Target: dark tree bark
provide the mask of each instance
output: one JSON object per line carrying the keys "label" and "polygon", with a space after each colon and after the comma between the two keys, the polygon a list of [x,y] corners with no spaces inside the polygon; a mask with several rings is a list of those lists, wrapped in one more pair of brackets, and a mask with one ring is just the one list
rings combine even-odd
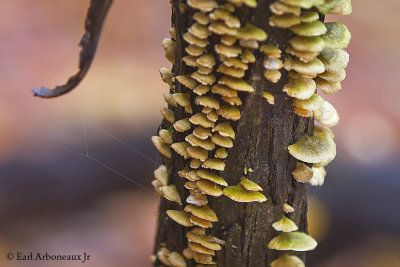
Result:
{"label": "dark tree bark", "polygon": [[[307,185],[294,180],[291,173],[296,168],[296,160],[289,155],[287,147],[296,142],[306,133],[311,135],[313,126],[312,120],[299,117],[293,113],[292,99],[281,89],[287,81],[287,73],[282,69],[282,78],[276,85],[263,78],[263,55],[259,50],[256,54],[256,62],[249,65],[249,69],[246,73],[246,79],[256,90],[254,94],[239,93],[243,103],[241,107],[241,118],[236,124],[236,137],[233,148],[229,149],[229,155],[226,161],[226,170],[220,174],[231,186],[239,183],[245,167],[252,168],[254,172],[248,173],[247,178],[257,183],[264,189],[263,193],[269,200],[262,203],[237,203],[226,197],[209,197],[209,205],[217,214],[219,221],[211,229],[210,234],[226,241],[221,251],[216,252],[217,265],[228,267],[246,267],[268,266],[281,253],[268,249],[268,242],[279,233],[272,228],[271,224],[281,219],[284,214],[282,206],[286,201],[296,210],[287,216],[297,224],[300,232],[307,232],[307,201],[306,197]],[[165,211],[171,209],[182,210],[182,207],[161,197],[159,213],[155,252],[164,244],[169,250],[181,252],[187,245],[186,233],[188,229],[169,219]],[[265,43],[273,43],[281,49],[284,55],[289,40],[292,35],[290,31],[270,27],[267,20],[271,14],[269,8],[273,0],[259,0],[257,9],[246,8],[242,14],[237,14],[244,26],[247,21],[267,32],[269,36]],[[173,69],[176,76],[194,72],[181,61],[184,54],[184,42],[181,37],[192,23],[191,12],[179,13],[178,1],[174,0],[172,4],[172,23],[175,27],[177,35],[177,59]],[[186,181],[176,174],[185,167],[185,159],[172,151],[172,159],[163,158],[163,163],[167,166],[171,184],[176,185],[183,200],[189,195],[183,186]],[[275,105],[270,105],[262,96],[262,91],[267,91],[275,95]],[[187,117],[181,108],[173,108],[177,120]],[[183,142],[185,135],[178,133],[174,136],[174,142]],[[176,92],[187,92],[185,88],[177,83]],[[304,253],[290,253],[298,256],[304,260]],[[210,48],[216,44],[216,40],[210,40]],[[187,266],[196,266],[193,261]]]}

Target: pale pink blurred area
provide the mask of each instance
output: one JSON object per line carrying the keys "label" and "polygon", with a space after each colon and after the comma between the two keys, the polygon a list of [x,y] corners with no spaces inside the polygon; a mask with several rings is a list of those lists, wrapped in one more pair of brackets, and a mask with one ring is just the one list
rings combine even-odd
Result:
{"label": "pale pink blurred area", "polygon": [[[31,89],[43,86],[52,87],[63,83],[78,70],[79,42],[84,30],[84,21],[90,0],[1,0],[0,13],[0,187],[0,266],[88,266],[149,267],[156,225],[158,196],[149,192],[153,169],[158,166],[159,158],[150,141],[161,121],[160,109],[164,104],[162,94],[169,90],[161,80],[157,70],[171,65],[164,57],[161,40],[169,36],[170,8],[168,0],[115,0],[104,27],[97,53],[87,76],[74,91],[56,99],[46,100],[33,97]],[[351,58],[341,90],[336,95],[322,96],[334,105],[341,117],[339,125],[334,127],[338,149],[338,157],[328,168],[327,185],[313,190],[309,208],[310,232],[314,233],[320,243],[319,249],[311,253],[309,266],[326,267],[364,267],[399,266],[398,249],[400,216],[394,212],[398,209],[400,184],[399,173],[400,145],[400,22],[398,13],[400,2],[396,0],[375,1],[371,0],[353,0],[353,15],[344,17],[328,16],[326,21],[340,21],[346,24],[352,33],[352,41],[348,49]],[[4,254],[17,251],[62,254],[88,252],[93,260],[84,264],[73,262],[27,262],[7,261]]]}

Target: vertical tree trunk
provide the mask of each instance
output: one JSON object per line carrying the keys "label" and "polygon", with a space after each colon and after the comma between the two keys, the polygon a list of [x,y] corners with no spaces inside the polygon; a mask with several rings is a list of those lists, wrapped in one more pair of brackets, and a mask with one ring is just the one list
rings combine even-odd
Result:
{"label": "vertical tree trunk", "polygon": [[[257,183],[264,189],[263,193],[269,200],[262,203],[237,203],[226,197],[208,197],[209,205],[215,212],[220,220],[207,233],[226,241],[221,251],[216,252],[216,261],[218,266],[233,267],[248,267],[267,266],[280,255],[276,251],[268,249],[268,243],[277,233],[270,224],[281,219],[284,214],[282,206],[286,201],[296,210],[287,216],[296,223],[300,231],[307,232],[307,201],[306,197],[307,185],[294,180],[291,173],[296,168],[296,160],[289,155],[287,147],[296,142],[306,133],[311,134],[313,126],[313,120],[297,116],[293,112],[292,99],[282,91],[283,85],[287,83],[287,73],[282,69],[282,78],[276,85],[263,78],[263,55],[259,50],[256,54],[256,62],[249,65],[249,69],[246,73],[246,79],[255,89],[255,93],[240,95],[243,101],[241,108],[241,118],[237,123],[234,145],[229,151],[225,171],[220,174],[231,186],[239,183],[245,167],[252,168],[253,172],[247,174],[247,178]],[[183,210],[182,206],[161,197],[155,248],[155,253],[164,245],[171,251],[182,252],[187,246],[186,232],[190,229],[177,224],[166,216],[166,210]],[[277,46],[284,52],[292,35],[290,31],[270,27],[267,20],[271,14],[269,7],[273,0],[259,0],[257,8],[239,10],[242,26],[249,22],[269,33],[268,42]],[[176,30],[177,58],[173,69],[175,76],[194,72],[182,62],[185,44],[182,37],[193,22],[191,17],[193,13],[187,11],[182,14],[179,10],[179,2],[175,0],[172,3],[172,23]],[[163,164],[167,166],[170,183],[176,185],[183,201],[189,195],[183,185],[187,181],[178,176],[178,171],[182,170],[188,161],[173,151],[171,160],[163,156]],[[262,92],[267,90],[275,96],[275,104],[271,105],[262,97]],[[176,120],[187,117],[181,108],[173,108]],[[186,134],[174,133],[174,142],[183,142]],[[177,83],[175,92],[188,92],[183,86]],[[211,39],[209,47],[213,47],[218,41]],[[304,260],[304,253],[291,253],[298,256]],[[194,262],[190,261],[187,266],[196,266]],[[164,121],[163,129],[168,125]],[[155,266],[160,265],[157,260]]]}

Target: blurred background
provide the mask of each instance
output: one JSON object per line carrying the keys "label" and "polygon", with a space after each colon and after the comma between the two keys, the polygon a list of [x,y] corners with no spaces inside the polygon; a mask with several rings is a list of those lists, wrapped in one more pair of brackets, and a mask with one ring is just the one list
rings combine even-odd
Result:
{"label": "blurred background", "polygon": [[[1,0],[0,14],[0,266],[81,266],[76,262],[26,262],[6,261],[5,256],[7,252],[89,253],[92,259],[84,266],[125,266],[148,267],[155,230],[159,196],[149,192],[153,169],[158,166],[159,158],[149,139],[162,120],[158,110],[163,104],[162,94],[169,88],[159,79],[158,69],[169,64],[165,59],[160,43],[168,34],[170,11],[168,1],[116,0],[106,22],[95,60],[86,78],[73,92],[57,99],[45,100],[34,98],[30,90],[43,85],[51,87],[61,84],[77,71],[79,49],[78,44],[83,32],[83,23],[90,0]],[[317,249],[309,254],[307,266],[324,267],[396,267],[400,266],[400,160],[400,51],[400,21],[396,12],[400,7],[398,0],[386,0],[378,6],[375,0],[353,0],[353,14],[348,17],[327,17],[347,24],[353,36],[349,51],[351,58],[343,88],[338,94],[326,97],[341,113],[341,123],[334,128],[338,147],[338,157],[328,168],[326,183],[322,188],[312,188],[309,208],[310,230],[320,243]]]}

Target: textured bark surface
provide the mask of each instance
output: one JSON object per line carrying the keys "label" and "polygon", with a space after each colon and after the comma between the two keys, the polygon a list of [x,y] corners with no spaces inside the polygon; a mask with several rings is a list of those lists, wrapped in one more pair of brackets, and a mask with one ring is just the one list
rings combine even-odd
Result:
{"label": "textured bark surface", "polygon": [[[242,118],[236,123],[236,137],[233,148],[229,149],[229,155],[226,161],[226,170],[221,173],[230,186],[238,184],[242,176],[245,166],[255,171],[247,174],[247,178],[257,183],[264,189],[263,193],[269,200],[262,203],[237,203],[226,197],[209,197],[209,205],[217,214],[219,222],[206,232],[226,241],[226,245],[216,255],[217,266],[234,267],[245,267],[268,266],[281,252],[267,249],[268,242],[278,234],[272,227],[272,223],[282,218],[284,213],[282,205],[287,202],[295,208],[295,211],[287,216],[298,225],[300,231],[307,232],[307,221],[306,217],[307,205],[306,193],[307,185],[296,182],[292,177],[291,173],[296,165],[296,160],[288,154],[287,147],[299,140],[304,133],[311,133],[313,127],[311,120],[298,117],[292,112],[292,99],[282,92],[282,87],[287,81],[286,72],[282,70],[282,79],[276,84],[272,84],[263,78],[263,56],[262,52],[256,52],[257,62],[249,65],[246,77],[257,91],[251,94],[239,93],[244,103],[241,107]],[[187,245],[185,234],[188,230],[169,219],[165,212],[169,209],[181,210],[185,207],[161,198],[159,210],[159,217],[155,247],[155,253],[164,242],[169,250],[181,252]],[[270,15],[269,6],[272,0],[259,0],[257,9],[246,8],[243,14],[237,14],[243,24],[250,22],[268,33],[269,37],[265,43],[272,43],[278,46],[284,53],[291,35],[290,31],[270,27],[267,20]],[[177,33],[177,62],[173,69],[176,75],[188,74],[193,71],[186,67],[181,60],[184,52],[184,43],[182,35],[192,23],[190,12],[179,14],[177,1],[173,1],[173,9],[172,22],[175,26]],[[163,163],[167,166],[170,177],[170,183],[176,185],[183,200],[189,195],[183,186],[185,180],[179,177],[177,172],[185,167],[185,159],[174,152],[171,159],[163,158]],[[270,105],[262,96],[262,91],[267,91],[275,95],[275,105]],[[184,115],[181,108],[174,108],[176,120],[183,119]],[[178,133],[174,138],[174,142],[184,141],[184,135]],[[178,83],[176,92],[187,92]],[[300,256],[304,261],[304,253],[291,253]],[[210,40],[210,46],[214,46],[217,40]],[[192,261],[188,266],[196,266]]]}

